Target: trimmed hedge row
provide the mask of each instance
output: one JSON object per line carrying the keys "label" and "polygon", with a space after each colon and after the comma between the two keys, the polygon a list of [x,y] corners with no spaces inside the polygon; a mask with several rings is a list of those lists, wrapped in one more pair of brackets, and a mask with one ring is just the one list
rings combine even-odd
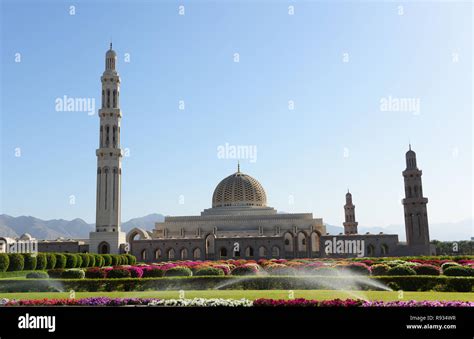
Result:
{"label": "trimmed hedge row", "polygon": [[349,282],[343,277],[320,277],[316,279],[309,277],[256,276],[239,278],[228,276],[199,276],[197,277],[173,277],[153,278],[83,279],[56,279],[52,280],[40,279],[14,280],[0,280],[0,292],[32,292],[57,291],[59,285],[62,290],[87,291],[131,291],[154,290],[177,290],[186,289],[190,290],[221,289],[240,289],[245,290],[282,289],[286,290],[293,289],[348,289],[377,290],[372,280],[380,282],[385,285],[390,285],[406,291],[421,291],[438,290],[466,292],[473,290],[474,282],[474,277],[419,276],[401,276],[369,277],[367,281]]}
{"label": "trimmed hedge row", "polygon": [[136,264],[136,258],[129,254],[117,255],[101,254],[79,253],[39,253],[35,256],[29,253],[0,253],[0,272],[12,271],[35,270],[40,271],[54,269],[71,269],[76,268],[99,267],[114,265],[132,265]]}

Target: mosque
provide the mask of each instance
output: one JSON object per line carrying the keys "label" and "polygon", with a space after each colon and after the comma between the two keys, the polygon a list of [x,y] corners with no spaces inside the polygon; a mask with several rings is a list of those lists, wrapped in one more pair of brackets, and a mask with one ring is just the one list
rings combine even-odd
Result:
{"label": "mosque", "polygon": [[96,151],[97,161],[96,228],[87,240],[73,240],[39,241],[38,251],[110,253],[116,254],[128,252],[136,256],[138,260],[148,262],[179,260],[199,260],[241,258],[247,259],[376,256],[427,255],[434,254],[434,248],[430,244],[427,211],[427,198],[423,197],[421,171],[417,168],[416,153],[410,148],[406,154],[406,168],[403,172],[405,187],[405,198],[403,202],[407,243],[400,243],[396,234],[359,234],[351,192],[346,192],[344,209],[345,213],[344,233],[333,235],[327,234],[323,219],[313,217],[312,213],[280,213],[267,204],[266,192],[258,180],[242,172],[239,165],[236,171],[218,183],[212,196],[212,207],[204,210],[197,216],[167,216],[163,222],[158,222],[153,230],[133,229],[126,235],[120,228],[121,200],[122,153],[120,146],[121,111],[120,106],[120,78],[116,68],[117,56],[111,45],[106,53],[105,70],[101,78],[102,86],[102,105],[98,112],[100,120],[99,135],[99,147]]}

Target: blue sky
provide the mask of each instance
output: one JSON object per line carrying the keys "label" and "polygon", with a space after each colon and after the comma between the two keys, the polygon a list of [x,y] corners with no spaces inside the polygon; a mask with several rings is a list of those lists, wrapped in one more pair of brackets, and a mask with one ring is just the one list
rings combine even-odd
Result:
{"label": "blue sky", "polygon": [[[96,156],[99,120],[96,113],[55,111],[56,97],[95,98],[98,108],[104,56],[111,38],[118,55],[118,70],[121,76],[122,146],[130,152],[123,162],[122,221],[154,212],[169,215],[193,215],[210,206],[213,190],[220,180],[236,170],[237,159],[218,159],[217,148],[221,145],[249,145],[257,149],[256,161],[240,159],[242,171],[257,178],[266,189],[269,205],[286,212],[310,212],[331,224],[341,225],[346,188],[353,193],[357,219],[362,226],[381,226],[404,223],[402,209],[404,156],[410,141],[418,156],[418,165],[423,171],[424,194],[429,198],[428,211],[430,222],[455,222],[472,216],[472,5],[467,2],[444,2],[273,1],[163,1],[159,2],[141,1],[1,1],[1,212],[13,215],[31,215],[45,219],[78,217],[95,222]],[[389,97],[419,101],[419,112],[381,109],[381,100]],[[184,5],[185,15],[179,15],[179,5]],[[287,14],[289,5],[294,6],[294,15]],[[290,99],[295,103],[293,111],[287,106]],[[239,53],[239,62],[234,62],[234,53]],[[186,109],[177,107],[182,99]],[[75,6],[75,15],[71,15],[71,4]]]}

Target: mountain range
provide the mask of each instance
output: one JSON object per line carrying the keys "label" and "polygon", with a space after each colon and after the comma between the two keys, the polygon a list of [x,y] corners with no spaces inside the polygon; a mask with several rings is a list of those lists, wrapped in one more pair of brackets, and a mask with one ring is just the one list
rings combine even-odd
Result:
{"label": "mountain range", "polygon": [[[0,236],[9,237],[17,237],[24,233],[28,233],[38,239],[56,239],[60,237],[84,239],[89,237],[89,232],[94,230],[95,224],[89,224],[82,219],[78,218],[71,220],[58,219],[44,220],[30,216],[23,216],[15,217],[4,214],[0,214]],[[473,219],[467,219],[462,221],[453,223],[430,223],[430,238],[443,241],[464,240],[469,240],[474,236]],[[156,222],[163,222],[165,215],[154,213],[141,217],[131,219],[121,224],[122,230],[127,232],[135,227],[139,227],[149,230],[153,229]],[[359,226],[359,233],[364,234],[368,232],[375,234],[382,232],[386,234],[398,234],[400,242],[405,240],[405,229],[404,225],[391,225],[384,227],[373,227]],[[334,225],[326,224],[327,233],[336,235],[343,232],[343,227]]]}

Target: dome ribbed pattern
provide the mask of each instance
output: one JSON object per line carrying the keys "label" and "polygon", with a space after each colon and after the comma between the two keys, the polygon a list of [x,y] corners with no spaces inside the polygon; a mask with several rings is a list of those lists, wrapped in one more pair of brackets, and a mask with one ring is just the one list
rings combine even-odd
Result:
{"label": "dome ribbed pattern", "polygon": [[212,202],[212,207],[239,206],[256,206],[265,207],[267,202],[266,199],[266,194],[261,184],[257,180],[250,176],[240,172],[236,172],[222,180],[217,186],[214,192]]}

